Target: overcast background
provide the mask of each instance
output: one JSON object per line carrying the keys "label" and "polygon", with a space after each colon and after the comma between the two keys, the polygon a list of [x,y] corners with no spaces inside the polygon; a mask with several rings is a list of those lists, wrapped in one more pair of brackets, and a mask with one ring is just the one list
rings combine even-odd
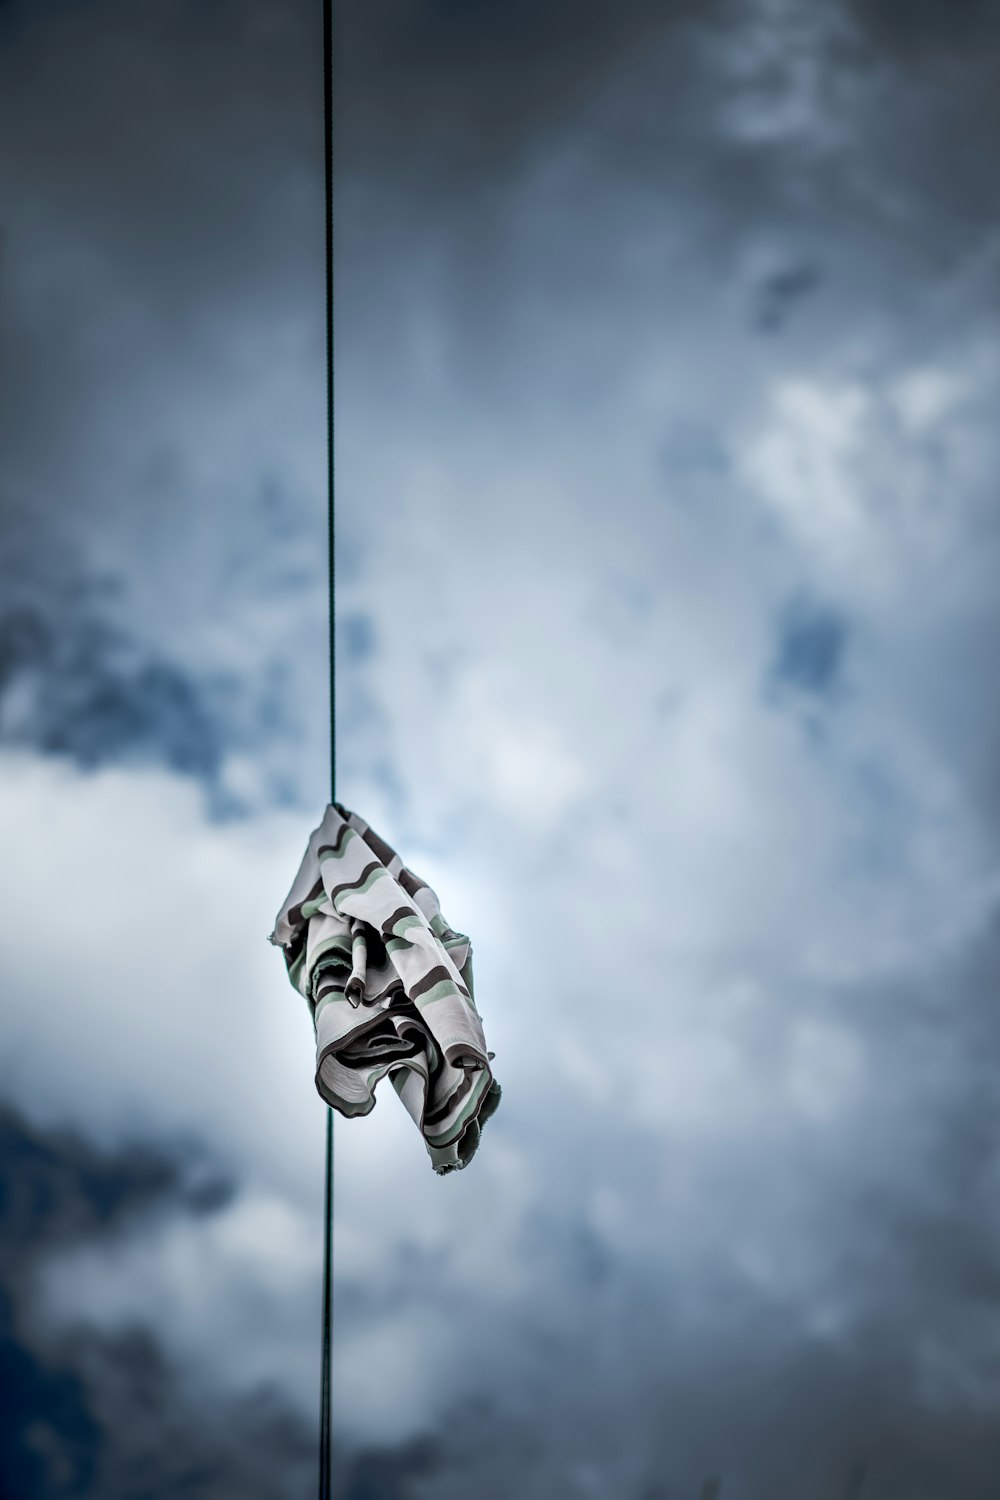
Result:
{"label": "overcast background", "polygon": [[[693,1500],[721,1481],[723,1500],[994,1500],[1000,1480],[1000,1137],[997,1108],[1000,869],[1000,345],[1000,6],[988,0],[338,0],[337,161],[338,791],[438,890],[447,920],[473,937],[477,994],[504,1099],[469,1170],[440,1179],[391,1089],[368,1119],[337,1123],[335,1430],[344,1500]],[[323,1128],[309,1020],[266,938],[327,795],[321,5],[309,0],[1,0],[0,26],[0,1494],[4,1500],[280,1500],[315,1492]]]}

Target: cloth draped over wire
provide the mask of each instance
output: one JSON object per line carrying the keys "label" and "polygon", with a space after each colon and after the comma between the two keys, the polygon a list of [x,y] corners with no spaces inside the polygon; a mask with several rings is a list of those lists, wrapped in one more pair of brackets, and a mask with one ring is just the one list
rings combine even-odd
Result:
{"label": "cloth draped over wire", "polygon": [[466,1166],[477,1150],[481,1128],[500,1103],[501,1089],[493,1076],[480,1017],[473,997],[471,940],[445,923],[436,894],[360,816],[334,801],[313,834],[269,940],[283,950],[290,981],[310,1005],[316,1036],[316,1088],[324,1100],[346,1117],[366,1115],[375,1107],[375,1085],[387,1074],[423,1137],[435,1171],[440,1175]]}

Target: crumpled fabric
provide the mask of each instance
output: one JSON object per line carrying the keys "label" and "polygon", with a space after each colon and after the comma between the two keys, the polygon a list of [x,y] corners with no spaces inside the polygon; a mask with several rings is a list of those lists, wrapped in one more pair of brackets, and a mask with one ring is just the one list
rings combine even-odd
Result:
{"label": "crumpled fabric", "polygon": [[366,1115],[374,1108],[376,1083],[387,1074],[424,1139],[435,1172],[442,1174],[465,1167],[475,1154],[483,1125],[496,1109],[501,1097],[474,997],[471,940],[445,923],[436,894],[360,816],[334,801],[310,837],[307,850],[268,940],[283,950],[290,981],[309,1003],[316,1034],[316,1088],[323,1099],[344,1116]]}

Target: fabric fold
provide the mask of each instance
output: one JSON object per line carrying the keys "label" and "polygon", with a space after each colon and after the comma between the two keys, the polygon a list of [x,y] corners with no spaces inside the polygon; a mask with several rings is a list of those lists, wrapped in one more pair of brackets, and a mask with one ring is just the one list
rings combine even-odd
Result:
{"label": "fabric fold", "polygon": [[283,950],[289,979],[310,1005],[316,1036],[316,1087],[322,1098],[345,1116],[365,1115],[374,1108],[376,1083],[386,1074],[422,1134],[435,1171],[440,1175],[466,1166],[476,1152],[482,1127],[498,1106],[502,1092],[494,1076],[473,991],[471,942],[444,921],[436,894],[359,815],[336,802],[329,805],[307,849],[269,940]]}
{"label": "fabric fold", "polygon": [[345,996],[356,1007],[365,1001],[365,987],[367,956],[367,940],[364,921],[358,918],[351,918],[352,949],[352,970],[345,987]]}

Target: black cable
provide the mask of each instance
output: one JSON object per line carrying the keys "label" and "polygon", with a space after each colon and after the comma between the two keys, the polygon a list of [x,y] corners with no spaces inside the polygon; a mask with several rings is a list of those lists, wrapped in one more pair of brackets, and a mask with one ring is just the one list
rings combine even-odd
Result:
{"label": "black cable", "polygon": [[[336,801],[335,584],[334,514],[335,510],[334,454],[334,245],[332,75],[333,63],[332,0],[323,0],[324,136],[325,228],[327,463],[329,616],[330,801]],[[319,1475],[319,1500],[330,1500],[332,1489],[332,1381],[334,1153],[333,1110],[328,1105],[326,1115],[323,1282],[323,1314]]]}
{"label": "black cable", "polygon": [[329,613],[329,636],[331,803],[336,800],[335,663],[335,563],[334,530],[335,495],[334,462],[335,443],[334,428],[334,227],[332,85],[333,51],[332,26],[332,0],[324,0],[324,46],[325,68],[324,84],[326,245],[326,359],[328,539]]}
{"label": "black cable", "polygon": [[333,1188],[333,1111],[328,1105],[327,1112],[324,1230],[323,1313],[320,1452],[319,1459],[319,1500],[330,1500],[332,1477],[332,1390],[331,1367],[332,1339],[332,1268]]}

